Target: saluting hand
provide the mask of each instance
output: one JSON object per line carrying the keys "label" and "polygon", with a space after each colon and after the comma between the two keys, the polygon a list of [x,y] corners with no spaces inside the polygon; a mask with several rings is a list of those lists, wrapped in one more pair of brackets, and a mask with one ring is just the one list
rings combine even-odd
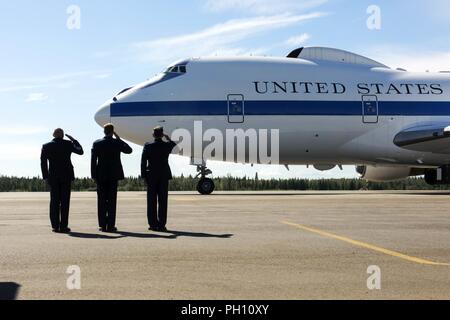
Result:
{"label": "saluting hand", "polygon": [[116,139],[120,140],[121,139],[119,135],[115,132],[114,131],[114,135]]}
{"label": "saluting hand", "polygon": [[64,135],[70,140],[73,141],[75,140],[71,135],[67,134]]}

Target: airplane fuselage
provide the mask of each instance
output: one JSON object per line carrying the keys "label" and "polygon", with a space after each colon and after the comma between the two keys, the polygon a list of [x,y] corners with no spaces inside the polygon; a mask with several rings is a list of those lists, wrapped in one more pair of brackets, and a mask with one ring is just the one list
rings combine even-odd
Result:
{"label": "airplane fuselage", "polygon": [[[169,133],[182,128],[194,134],[194,122],[202,121],[202,130],[217,129],[224,133],[228,129],[279,129],[279,164],[349,164],[364,165],[382,164],[432,167],[450,163],[450,154],[411,151],[401,148],[393,143],[395,135],[411,126],[437,122],[450,123],[450,78],[449,74],[425,73],[412,73],[375,65],[342,63],[334,61],[312,61],[300,59],[251,57],[246,58],[213,58],[193,59],[177,62],[175,72],[163,73],[121,94],[107,104],[110,118],[102,118],[103,122],[113,122],[122,136],[128,140],[141,145],[152,139],[152,128],[160,124]],[[194,157],[193,151],[184,150],[184,156]],[[225,159],[237,159],[224,155]],[[237,105],[237,110],[229,110]]]}

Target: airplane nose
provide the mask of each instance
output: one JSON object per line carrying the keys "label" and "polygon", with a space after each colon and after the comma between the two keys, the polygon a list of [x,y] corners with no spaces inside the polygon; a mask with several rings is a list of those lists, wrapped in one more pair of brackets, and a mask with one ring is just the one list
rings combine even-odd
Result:
{"label": "airplane nose", "polygon": [[111,119],[110,112],[110,103],[105,103],[105,104],[101,106],[99,110],[96,112],[95,116],[95,120],[99,125],[103,127],[106,124],[111,122],[110,117]]}

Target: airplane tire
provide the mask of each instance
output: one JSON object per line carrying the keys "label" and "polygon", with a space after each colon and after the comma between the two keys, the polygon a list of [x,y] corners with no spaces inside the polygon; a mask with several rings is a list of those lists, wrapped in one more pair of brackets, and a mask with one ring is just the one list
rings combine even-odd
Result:
{"label": "airplane tire", "polygon": [[207,178],[203,178],[198,182],[197,186],[197,190],[200,194],[204,195],[208,195],[212,194],[215,188],[215,185],[212,179]]}

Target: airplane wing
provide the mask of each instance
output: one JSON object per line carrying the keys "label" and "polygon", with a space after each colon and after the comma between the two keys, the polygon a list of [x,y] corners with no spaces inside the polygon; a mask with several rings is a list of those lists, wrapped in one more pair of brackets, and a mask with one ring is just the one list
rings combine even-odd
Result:
{"label": "airplane wing", "polygon": [[414,126],[403,131],[396,135],[394,139],[394,144],[404,149],[423,152],[429,152],[443,154],[450,154],[450,124],[434,123],[428,123]]}

